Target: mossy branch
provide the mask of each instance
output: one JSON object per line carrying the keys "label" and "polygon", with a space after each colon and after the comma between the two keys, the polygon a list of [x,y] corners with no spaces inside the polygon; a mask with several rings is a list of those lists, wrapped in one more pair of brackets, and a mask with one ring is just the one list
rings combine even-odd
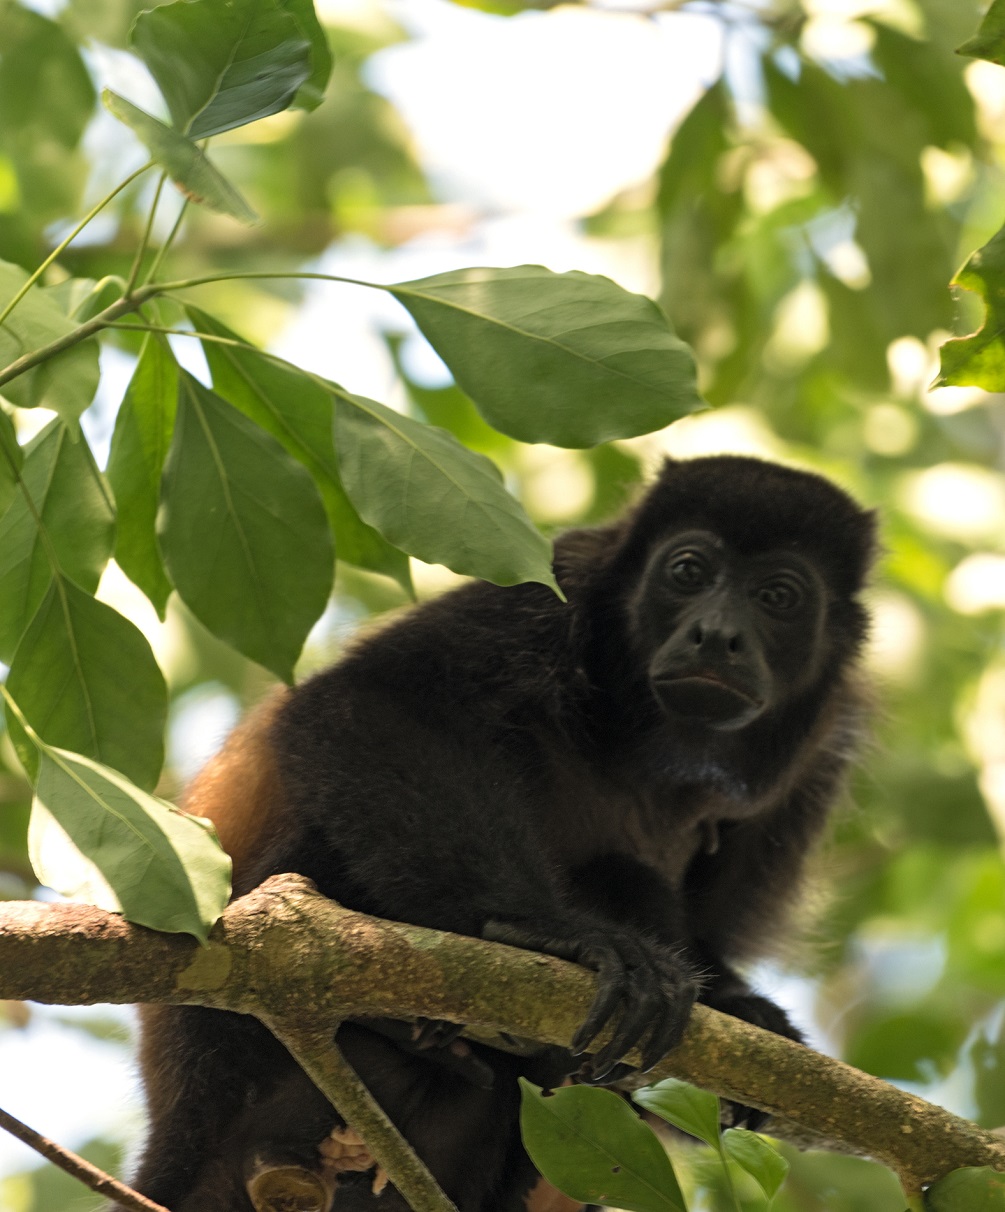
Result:
{"label": "mossy branch", "polygon": [[[229,907],[204,948],[188,937],[156,933],[93,907],[16,901],[0,906],[0,997],[67,1004],[154,1002],[203,1005],[257,1015],[285,1040],[336,1104],[341,1075],[320,1062],[316,1043],[297,1038],[305,1022],[331,1025],[352,1017],[437,1018],[466,1024],[474,1036],[494,1040],[499,1031],[548,1044],[566,1044],[591,1003],[595,981],[588,971],[555,958],[349,912],[318,894],[307,879],[276,876]],[[736,1101],[772,1112],[780,1131],[880,1160],[895,1171],[909,1194],[962,1166],[987,1165],[1005,1172],[1005,1141],[971,1123],[844,1064],[700,1005],[694,1012],[683,1041],[646,1079],[675,1075]],[[401,1174],[401,1156],[387,1158],[387,1143],[366,1138],[365,1124],[355,1124],[380,1164]]]}

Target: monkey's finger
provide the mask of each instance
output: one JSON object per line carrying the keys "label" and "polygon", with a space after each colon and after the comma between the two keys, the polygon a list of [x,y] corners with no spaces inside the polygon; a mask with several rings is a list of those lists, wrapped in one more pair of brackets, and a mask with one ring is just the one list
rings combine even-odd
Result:
{"label": "monkey's finger", "polygon": [[694,1001],[694,994],[690,990],[669,1000],[665,1014],[657,1020],[650,1037],[642,1052],[641,1072],[646,1072],[651,1069],[670,1051],[679,1044],[689,1020]]}
{"label": "monkey's finger", "polygon": [[571,1043],[572,1053],[581,1053],[609,1021],[620,1003],[624,1000],[626,989],[626,973],[622,961],[612,950],[580,956],[580,961],[596,969],[598,991],[586,1018],[575,1034]]}
{"label": "monkey's finger", "polygon": [[650,1038],[642,1050],[642,1071],[646,1072],[661,1060],[663,1056],[679,1043],[687,1026],[699,988],[698,983],[687,973],[682,977],[677,973],[672,973],[663,980],[664,1013],[655,1020]]}
{"label": "monkey's finger", "polygon": [[639,969],[629,975],[632,986],[631,997],[625,1004],[621,1018],[612,1038],[593,1058],[593,1069],[597,1078],[606,1077],[626,1053],[636,1046],[653,1021],[664,1008],[664,999],[653,972],[645,969]]}

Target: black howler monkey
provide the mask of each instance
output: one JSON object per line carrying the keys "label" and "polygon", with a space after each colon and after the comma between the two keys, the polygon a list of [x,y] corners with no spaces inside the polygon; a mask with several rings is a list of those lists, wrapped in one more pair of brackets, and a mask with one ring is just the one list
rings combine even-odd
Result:
{"label": "black howler monkey", "polygon": [[[555,567],[567,604],[538,583],[506,588],[475,582],[421,606],[356,645],[337,665],[278,697],[241,727],[192,788],[187,807],[214,820],[235,864],[236,895],[276,872],[300,871],[341,904],[373,915],[515,944],[580,962],[598,971],[597,999],[571,1046],[584,1054],[608,1019],[617,1023],[613,1039],[596,1054],[567,1063],[585,1080],[610,1080],[635,1044],[648,1068],[678,1041],[694,1000],[798,1039],[782,1010],[750,989],[732,968],[770,945],[797,887],[801,866],[837,794],[864,712],[855,667],[867,626],[859,595],[873,555],[875,518],[819,476],[747,458],[725,456],[666,462],[654,486],[618,521],[566,533],[556,544]],[[313,1166],[337,1116],[277,1042],[253,1019],[205,1008],[147,1008],[142,1053],[152,1127],[135,1185],[174,1212],[249,1212],[245,1169],[256,1152]],[[518,1141],[516,1076],[536,1063],[473,1046],[477,1061],[496,1075],[491,1088],[371,1026],[346,1024],[338,1036],[347,1056],[463,1212],[506,1212],[526,1207],[536,1176]],[[334,1210],[403,1207],[393,1187],[374,1196],[370,1174],[340,1180]]]}

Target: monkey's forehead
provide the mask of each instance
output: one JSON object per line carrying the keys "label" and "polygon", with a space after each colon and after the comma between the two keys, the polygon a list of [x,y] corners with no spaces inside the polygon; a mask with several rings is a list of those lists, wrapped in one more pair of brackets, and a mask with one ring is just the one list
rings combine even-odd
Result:
{"label": "monkey's forehead", "polygon": [[876,549],[876,515],[858,505],[846,492],[817,474],[742,456],[713,456],[684,461],[666,460],[659,477],[642,502],[631,529],[656,542],[673,530],[694,527],[712,531],[736,550],[747,553],[787,547],[821,564],[839,583],[853,591],[863,581]]}

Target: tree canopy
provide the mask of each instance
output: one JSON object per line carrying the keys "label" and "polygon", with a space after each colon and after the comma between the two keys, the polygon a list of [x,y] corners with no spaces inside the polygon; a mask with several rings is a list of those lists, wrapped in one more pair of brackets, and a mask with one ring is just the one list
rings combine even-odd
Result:
{"label": "tree canopy", "polygon": [[[413,38],[409,5],[314,9],[300,0],[182,0],[144,11],[132,0],[75,0],[44,6],[1,0],[0,30],[0,658],[9,668],[0,767],[0,894],[23,899],[41,883],[125,912],[132,921],[204,936],[226,898],[227,866],[206,832],[171,810],[206,717],[216,731],[276,679],[288,681],[332,658],[363,617],[404,606],[458,575],[552,584],[547,537],[565,523],[606,517],[633,492],[660,453],[737,449],[792,459],[831,475],[882,514],[884,555],[873,595],[877,733],[823,859],[802,942],[761,975],[793,990],[821,1042],[864,1071],[904,1085],[990,1128],[1005,1124],[1005,695],[1005,519],[1001,221],[1005,213],[1005,6],[945,0],[778,0],[762,5],[696,0],[592,17],[690,39],[697,17],[721,51],[715,79],[699,81],[650,178],[613,182],[602,205],[563,220],[571,245],[492,244],[493,206],[429,163],[408,108],[395,109],[374,65]],[[773,1208],[901,1210],[904,1201],[888,1171],[855,1158],[787,1152],[792,1171]],[[531,46],[570,10],[487,0],[469,5],[470,28],[517,29]],[[721,1166],[701,1152],[684,1159],[684,1188],[732,1209]],[[0,1179],[0,1198],[27,1212],[62,1206],[42,1176]],[[368,331],[377,373],[359,373],[350,311],[376,295]],[[587,97],[567,99],[570,131]]]}

